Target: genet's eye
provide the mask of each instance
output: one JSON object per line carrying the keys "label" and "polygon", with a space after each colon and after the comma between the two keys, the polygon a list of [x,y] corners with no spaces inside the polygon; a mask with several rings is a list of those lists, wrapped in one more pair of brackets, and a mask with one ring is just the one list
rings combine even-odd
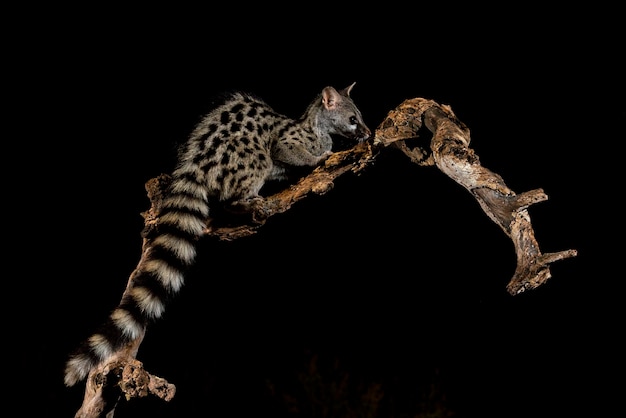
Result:
{"label": "genet's eye", "polygon": [[350,123],[354,125],[356,125],[358,122],[356,116],[351,116],[350,119]]}

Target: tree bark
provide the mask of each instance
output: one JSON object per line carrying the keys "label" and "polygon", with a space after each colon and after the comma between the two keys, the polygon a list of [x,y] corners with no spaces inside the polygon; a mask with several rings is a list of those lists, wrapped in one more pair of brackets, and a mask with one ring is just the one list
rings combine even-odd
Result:
{"label": "tree bark", "polygon": [[[414,162],[420,165],[434,165],[472,194],[488,217],[500,227],[513,242],[516,251],[517,265],[514,275],[507,285],[507,291],[514,296],[530,289],[534,289],[545,283],[551,276],[549,267],[552,262],[576,256],[578,251],[572,249],[553,253],[542,254],[536,241],[527,208],[531,205],[549,199],[542,189],[531,190],[517,195],[507,186],[501,176],[482,166],[478,157],[470,147],[470,131],[456,116],[449,106],[440,105],[430,100],[417,98],[404,101],[395,110],[391,111],[375,132],[374,143],[386,146],[394,144]],[[410,143],[427,134],[432,135],[429,148],[409,147]]]}

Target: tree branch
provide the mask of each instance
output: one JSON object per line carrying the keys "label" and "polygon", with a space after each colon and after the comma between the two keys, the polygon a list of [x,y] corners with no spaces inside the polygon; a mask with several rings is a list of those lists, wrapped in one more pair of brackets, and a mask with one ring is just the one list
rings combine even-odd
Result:
{"label": "tree branch", "polygon": [[[456,116],[448,106],[440,105],[432,101],[419,98],[405,100],[394,110],[390,112],[375,133],[375,143],[386,146],[394,144],[414,162],[420,165],[436,165],[440,170],[466,189],[473,195],[489,218],[496,223],[513,242],[517,257],[517,267],[513,277],[507,285],[507,291],[514,296],[530,289],[534,289],[546,282],[551,276],[549,268],[550,263],[578,255],[576,250],[567,250],[555,253],[542,254],[536,241],[527,208],[531,205],[549,199],[542,189],[533,190],[517,195],[506,185],[502,177],[481,165],[478,157],[470,147],[470,131]],[[409,143],[432,134],[429,148],[417,146],[410,148]]]}
{"label": "tree branch", "polygon": [[[576,249],[542,255],[535,239],[527,209],[532,204],[548,199],[541,188],[517,195],[508,188],[500,176],[481,166],[478,157],[469,146],[469,130],[454,114],[450,108],[425,99],[417,98],[407,100],[391,111],[375,132],[374,141],[361,143],[348,150],[334,153],[325,162],[295,184],[273,195],[253,201],[244,207],[233,208],[247,216],[221,219],[214,217],[207,220],[206,235],[229,241],[252,235],[272,216],[285,212],[294,204],[312,193],[322,195],[333,188],[335,179],[348,172],[358,173],[373,163],[380,150],[391,145],[397,147],[415,163],[424,166],[435,166],[469,191],[475,198],[483,210],[513,241],[517,256],[517,270],[506,288],[510,294],[516,295],[526,290],[536,288],[551,278],[549,266],[552,262],[576,256]],[[88,376],[83,404],[75,416],[82,418],[112,417],[117,403],[122,395],[129,399],[153,394],[167,401],[173,398],[176,388],[163,379],[149,374],[135,358],[144,335],[116,353],[105,363],[93,369]],[[142,214],[145,226],[144,234],[157,225],[162,201],[171,179],[169,175],[163,174],[146,182],[146,190],[151,203],[150,209]],[[137,267],[129,278],[129,285],[145,261],[147,246],[144,238],[142,255]],[[431,137],[429,147],[418,146],[417,142],[424,137]]]}

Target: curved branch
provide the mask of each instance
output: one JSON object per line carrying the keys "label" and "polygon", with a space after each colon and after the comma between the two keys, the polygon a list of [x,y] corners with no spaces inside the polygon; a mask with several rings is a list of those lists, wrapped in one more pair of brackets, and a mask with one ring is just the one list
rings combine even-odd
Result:
{"label": "curved branch", "polygon": [[[530,289],[534,289],[547,281],[551,276],[549,268],[550,263],[578,255],[576,250],[568,250],[555,253],[542,254],[536,241],[527,208],[531,205],[548,199],[547,195],[540,189],[530,191],[517,195],[506,185],[502,177],[481,165],[478,157],[470,147],[470,131],[454,114],[450,107],[440,105],[432,101],[419,98],[415,98],[403,102],[391,112],[375,132],[375,143],[386,146],[394,144],[414,162],[420,165],[436,165],[440,170],[469,191],[478,202],[483,210],[512,240],[516,251],[517,259],[516,271],[507,286],[507,291],[514,296]],[[409,143],[428,135],[433,134],[428,148],[418,146],[410,147]]]}

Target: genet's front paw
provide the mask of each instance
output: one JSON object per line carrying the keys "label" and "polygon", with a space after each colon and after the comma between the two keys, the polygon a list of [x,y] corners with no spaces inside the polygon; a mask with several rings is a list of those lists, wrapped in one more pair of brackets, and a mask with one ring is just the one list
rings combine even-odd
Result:
{"label": "genet's front paw", "polygon": [[318,157],[318,163],[320,163],[324,161],[330,157],[333,153],[333,152],[329,150],[330,151],[326,151]]}

